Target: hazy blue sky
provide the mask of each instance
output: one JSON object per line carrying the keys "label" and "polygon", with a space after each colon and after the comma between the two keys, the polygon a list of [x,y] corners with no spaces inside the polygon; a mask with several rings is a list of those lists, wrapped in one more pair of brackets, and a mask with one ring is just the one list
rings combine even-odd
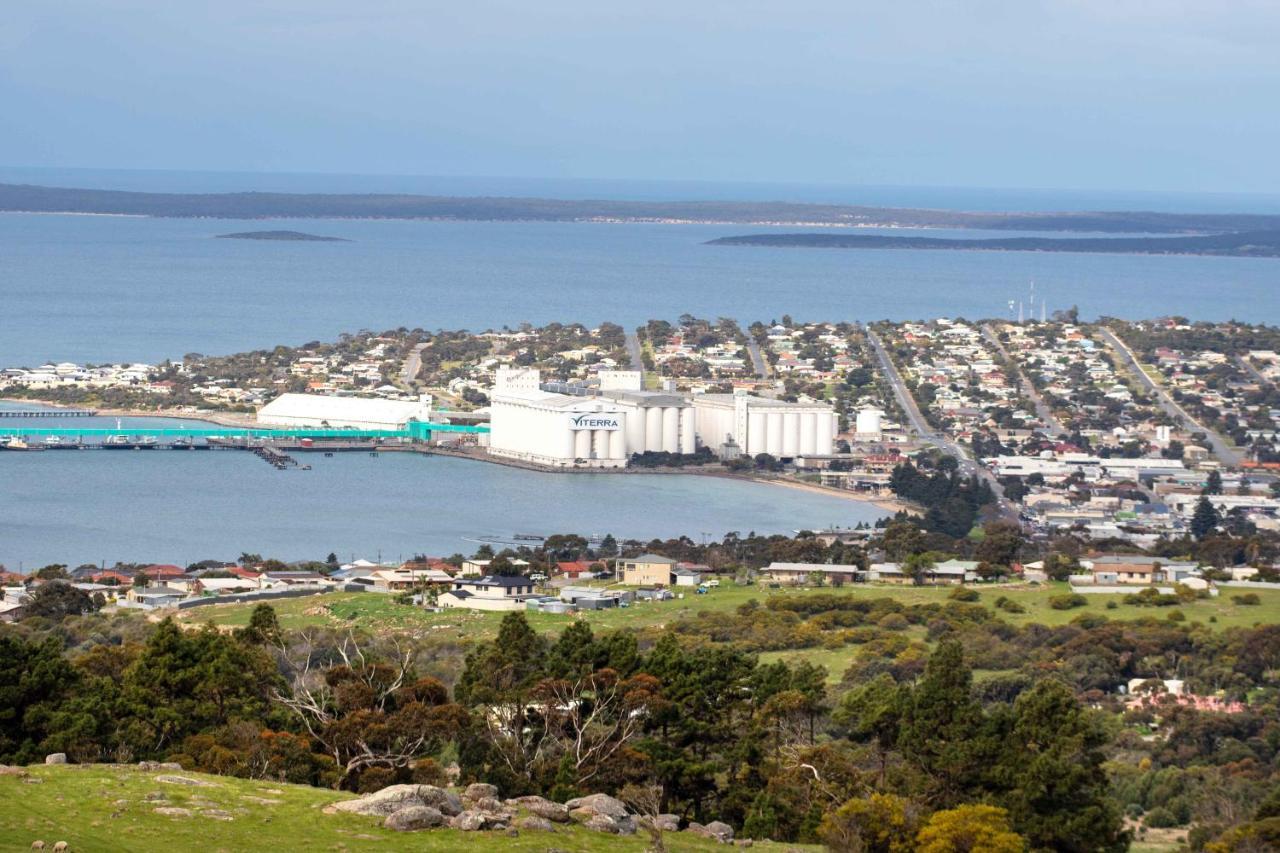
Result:
{"label": "hazy blue sky", "polygon": [[0,165],[467,175],[505,175],[1280,192],[1280,4],[1272,0],[786,0],[449,0],[219,0],[14,0],[0,17]]}

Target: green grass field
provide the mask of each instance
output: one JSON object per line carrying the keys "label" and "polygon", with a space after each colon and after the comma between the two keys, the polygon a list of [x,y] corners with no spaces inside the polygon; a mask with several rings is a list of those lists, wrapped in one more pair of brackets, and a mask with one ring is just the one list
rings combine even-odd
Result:
{"label": "green grass field", "polygon": [[[46,852],[58,841],[68,841],[70,851],[202,851],[206,853],[240,853],[263,850],[498,851],[644,851],[646,836],[615,837],[576,827],[558,827],[555,833],[523,831],[513,838],[502,832],[466,832],[444,829],[402,834],[382,828],[380,818],[322,812],[325,805],[351,795],[310,787],[182,772],[169,774],[200,780],[200,787],[156,782],[157,773],[128,766],[83,765],[28,767],[28,778],[0,775],[0,850],[27,851],[34,840],[44,840]],[[672,851],[706,851],[723,848],[717,842],[669,832],[664,839]],[[155,813],[156,808],[186,808],[190,815],[172,816]],[[165,801],[148,801],[148,795],[165,797]],[[783,849],[783,845],[764,844],[765,849]]]}
{"label": "green grass field", "polygon": [[[980,603],[1011,624],[1062,625],[1085,613],[1115,620],[1166,619],[1174,609],[1183,613],[1186,625],[1195,621],[1216,629],[1280,622],[1280,590],[1259,591],[1260,606],[1243,606],[1232,603],[1231,596],[1240,592],[1226,588],[1218,598],[1197,600],[1174,607],[1141,607],[1122,603],[1122,595],[1086,595],[1086,606],[1065,610],[1052,609],[1049,598],[1069,592],[1066,583],[1041,586],[979,585]],[[375,633],[397,632],[420,637],[432,636],[468,644],[493,637],[504,614],[457,610],[433,613],[421,608],[396,603],[390,596],[371,592],[315,596],[271,602],[283,627],[293,629],[315,626],[353,626]],[[619,629],[657,629],[707,613],[729,611],[753,599],[763,604],[770,595],[789,597],[829,593],[866,599],[890,597],[907,604],[947,602],[952,587],[846,586],[839,589],[769,589],[725,583],[702,596],[689,591],[682,599],[662,602],[640,602],[629,607],[571,615],[526,613],[529,622],[539,633],[556,634],[578,617],[587,620],[598,633]],[[211,622],[225,627],[246,625],[253,605],[215,605],[181,613],[179,619],[190,626]],[[813,649],[768,653],[764,659],[804,659],[825,666],[836,680],[852,660],[853,647],[838,649]],[[1002,596],[1019,603],[1026,611],[1018,615],[995,610],[995,600]],[[1115,601],[1116,609],[1107,609],[1107,603]]]}

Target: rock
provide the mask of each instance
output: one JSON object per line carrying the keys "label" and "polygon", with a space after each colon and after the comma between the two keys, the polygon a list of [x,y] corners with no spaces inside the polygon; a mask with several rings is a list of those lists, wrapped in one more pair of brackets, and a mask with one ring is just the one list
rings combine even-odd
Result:
{"label": "rock", "polygon": [[414,806],[429,806],[437,809],[444,814],[458,814],[461,810],[461,805],[455,796],[435,786],[407,784],[397,784],[359,798],[336,802],[327,807],[324,811],[350,813],[386,817],[403,808]]}
{"label": "rock", "polygon": [[603,815],[614,818],[624,818],[628,816],[628,810],[624,803],[617,799],[604,794],[597,793],[584,797],[569,800],[565,805],[576,816],[589,818],[594,815]]}
{"label": "rock", "polygon": [[241,799],[258,805],[269,806],[273,806],[282,803],[283,801],[279,799],[258,797],[249,795],[242,795]]}
{"label": "rock", "polygon": [[174,775],[160,775],[155,777],[155,782],[195,787],[214,787],[213,783],[189,777]]}
{"label": "rock", "polygon": [[54,753],[46,755],[44,763],[47,765],[61,765],[67,763],[67,757],[65,753]]}
{"label": "rock", "polygon": [[230,821],[234,819],[233,815],[224,810],[216,809],[204,809],[199,813],[204,817],[225,821]]}
{"label": "rock", "polygon": [[525,809],[533,815],[546,820],[559,823],[566,823],[571,821],[569,810],[566,806],[539,796],[526,796],[506,801],[507,806],[515,806]]}
{"label": "rock", "polygon": [[167,796],[162,792],[158,791],[154,791],[146,794],[143,799],[148,802],[163,802],[168,800]]}
{"label": "rock", "polygon": [[686,831],[697,836],[714,839],[723,843],[730,843],[733,839],[734,832],[732,827],[720,821],[714,821],[704,826],[693,821],[689,824]]}
{"label": "rock", "polygon": [[728,824],[718,821],[713,821],[705,826],[705,830],[711,836],[724,843],[732,842],[734,838],[734,829]]}
{"label": "rock", "polygon": [[470,802],[472,810],[493,813],[502,811],[504,807],[502,803],[493,797],[481,797]]}
{"label": "rock", "polygon": [[0,765],[0,776],[11,776],[24,777],[28,775],[27,771],[23,767],[4,765]]}
{"label": "rock", "polygon": [[140,761],[137,766],[140,770],[147,771],[181,771],[184,769],[179,763],[173,762]]}
{"label": "rock", "polygon": [[519,819],[515,824],[519,829],[547,832],[553,832],[555,828],[549,819],[534,815],[530,815]]}
{"label": "rock", "polygon": [[498,796],[498,790],[496,786],[490,784],[480,783],[473,783],[466,788],[462,794],[462,799],[464,803],[471,803],[483,799],[496,799]]}
{"label": "rock", "polygon": [[189,817],[193,814],[189,809],[177,807],[158,807],[153,809],[154,813],[172,817]]}
{"label": "rock", "polygon": [[438,809],[428,806],[409,806],[400,809],[387,817],[383,824],[385,828],[398,831],[413,831],[437,827],[443,825],[446,817]]}
{"label": "rock", "polygon": [[628,816],[617,818],[602,814],[595,814],[586,821],[583,826],[594,831],[626,835],[634,834],[636,830],[635,822]]}
{"label": "rock", "polygon": [[637,822],[641,825],[651,825],[660,831],[665,832],[674,832],[679,831],[679,824],[680,820],[679,816],[672,814],[662,814],[652,817],[645,817],[639,818]]}
{"label": "rock", "polygon": [[505,829],[508,816],[492,814],[476,811],[466,810],[451,819],[449,824],[452,828],[464,831],[490,830]]}

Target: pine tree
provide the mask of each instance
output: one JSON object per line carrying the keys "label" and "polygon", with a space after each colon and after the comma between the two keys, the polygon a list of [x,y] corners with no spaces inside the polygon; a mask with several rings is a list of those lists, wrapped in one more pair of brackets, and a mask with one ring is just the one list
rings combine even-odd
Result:
{"label": "pine tree", "polygon": [[1219,514],[1206,496],[1202,495],[1197,502],[1190,524],[1190,531],[1196,539],[1203,539],[1212,532],[1222,522]]}

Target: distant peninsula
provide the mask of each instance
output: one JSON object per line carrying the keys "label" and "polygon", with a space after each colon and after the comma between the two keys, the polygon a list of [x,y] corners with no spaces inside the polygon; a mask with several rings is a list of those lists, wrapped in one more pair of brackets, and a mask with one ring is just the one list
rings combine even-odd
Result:
{"label": "distant peninsula", "polygon": [[1216,234],[1280,230],[1280,215],[1137,212],[983,212],[782,202],[574,200],[538,198],[432,196],[408,194],[323,194],[245,192],[204,194],[139,192],[10,184],[0,184],[0,212],[31,213],[66,213],[214,219],[334,219],[343,218],[472,221],[605,222],[814,227],[839,226],[841,231],[874,227],[930,228],[1147,234]]}
{"label": "distant peninsula", "polygon": [[303,232],[288,230],[263,230],[216,235],[218,239],[228,239],[278,241],[327,242],[351,242],[344,238],[311,234]]}
{"label": "distant peninsula", "polygon": [[901,249],[934,250],[1068,252],[1084,253],[1189,255],[1280,258],[1280,230],[1271,230],[1196,236],[1086,238],[1050,238],[1030,237],[983,239],[955,239],[843,233],[771,233],[725,237],[709,241],[705,245],[835,249]]}

